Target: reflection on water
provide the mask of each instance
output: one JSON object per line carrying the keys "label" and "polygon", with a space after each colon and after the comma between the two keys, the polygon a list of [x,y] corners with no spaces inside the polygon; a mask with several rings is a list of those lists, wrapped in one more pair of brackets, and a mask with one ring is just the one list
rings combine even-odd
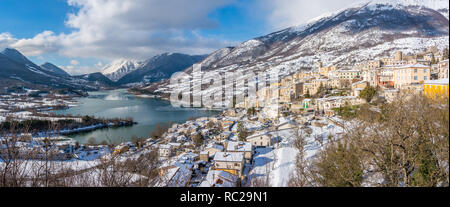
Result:
{"label": "reflection on water", "polygon": [[172,107],[170,103],[166,101],[154,99],[136,97],[129,93],[124,89],[119,90],[94,92],[88,97],[77,98],[78,103],[77,106],[64,110],[56,111],[60,114],[85,115],[107,118],[123,118],[132,117],[138,124],[130,127],[126,127],[105,129],[101,129],[90,132],[73,135],[68,136],[82,143],[87,143],[90,138],[94,138],[97,142],[106,141],[111,141],[115,143],[126,141],[130,141],[134,136],[139,137],[148,137],[151,131],[156,128],[157,123],[180,122],[184,122],[191,117],[197,117],[212,116],[219,112],[202,109],[180,108]]}

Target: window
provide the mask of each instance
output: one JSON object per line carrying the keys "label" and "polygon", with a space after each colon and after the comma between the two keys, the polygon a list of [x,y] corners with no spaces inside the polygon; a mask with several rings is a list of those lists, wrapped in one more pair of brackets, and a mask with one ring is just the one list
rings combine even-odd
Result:
{"label": "window", "polygon": [[427,69],[424,69],[425,74],[427,71]]}
{"label": "window", "polygon": [[418,77],[416,76],[414,76],[414,80],[418,80]]}
{"label": "window", "polygon": [[424,76],[424,80],[427,80],[427,76]]}
{"label": "window", "polygon": [[414,73],[417,73],[417,69],[414,69]]}

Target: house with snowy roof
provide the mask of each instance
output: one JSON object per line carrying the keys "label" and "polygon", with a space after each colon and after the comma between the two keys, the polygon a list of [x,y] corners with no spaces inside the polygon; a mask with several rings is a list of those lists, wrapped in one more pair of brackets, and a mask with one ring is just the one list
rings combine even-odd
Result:
{"label": "house with snowy roof", "polygon": [[265,132],[263,133],[258,133],[250,136],[246,138],[247,141],[251,143],[252,143],[253,146],[258,147],[268,147],[273,145],[273,141],[272,138],[273,136],[269,133]]}
{"label": "house with snowy roof", "polygon": [[239,178],[235,175],[227,172],[226,171],[216,170],[210,170],[207,175],[206,177],[199,186],[202,187],[238,187]]}
{"label": "house with snowy roof", "polygon": [[166,158],[171,156],[172,154],[172,145],[166,144],[163,144],[159,145],[159,150],[158,148],[159,155],[160,157],[164,157]]}
{"label": "house with snowy roof", "polygon": [[431,72],[431,67],[426,65],[418,64],[409,64],[407,65],[399,66],[393,68],[394,72],[394,87],[400,89],[403,85],[419,84],[419,83],[423,84],[424,81],[426,81],[430,80]]}
{"label": "house with snowy roof", "polygon": [[224,146],[222,145],[217,144],[213,143],[209,144],[204,150],[206,152],[208,152],[208,156],[213,156],[218,152],[223,152],[224,150]]}
{"label": "house with snowy roof", "polygon": [[215,170],[221,170],[232,174],[241,177],[243,174],[244,165],[245,163],[244,152],[217,152],[214,157],[214,164],[212,169]]}
{"label": "house with snowy roof", "polygon": [[156,186],[161,187],[187,187],[190,181],[192,173],[192,169],[189,168],[185,166],[170,166],[159,169],[159,173],[160,174],[159,179],[160,179],[156,185]]}
{"label": "house with snowy roof", "polygon": [[447,78],[443,79],[436,80],[426,81],[424,85],[424,94],[428,97],[432,99],[439,99],[443,98],[448,99],[449,95],[449,79]]}
{"label": "house with snowy roof", "polygon": [[239,142],[231,141],[229,142],[228,142],[226,150],[228,152],[243,152],[246,163],[251,163],[253,154],[253,146],[251,142]]}

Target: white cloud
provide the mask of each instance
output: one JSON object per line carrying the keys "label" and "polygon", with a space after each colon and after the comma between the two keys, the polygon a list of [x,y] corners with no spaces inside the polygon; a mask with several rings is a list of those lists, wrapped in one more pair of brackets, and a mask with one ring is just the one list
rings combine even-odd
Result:
{"label": "white cloud", "polygon": [[100,69],[96,66],[90,67],[92,66],[78,66],[70,65],[64,66],[60,65],[62,66],[57,66],[64,70],[68,73],[72,75],[80,75],[92,73],[100,71],[98,70]]}
{"label": "white cloud", "polygon": [[207,16],[219,7],[233,3],[236,0],[167,0],[163,1],[155,0],[68,0],[68,4],[78,8],[77,13],[70,13],[65,24],[74,31],[67,34],[55,34],[51,31],[45,31],[32,38],[16,40],[10,35],[4,33],[0,38],[0,45],[10,46],[18,49],[26,55],[35,56],[47,53],[57,53],[61,56],[83,58],[95,58],[112,60],[119,58],[136,58],[143,59],[162,52],[179,52],[195,54],[202,54],[211,52],[216,49],[236,43],[202,37],[196,34],[196,30],[215,28],[218,24]]}
{"label": "white cloud", "polygon": [[75,60],[71,60],[70,63],[71,64],[75,66],[79,64],[79,61]]}
{"label": "white cloud", "polygon": [[0,51],[1,51],[6,48],[9,47],[10,47],[10,45],[18,41],[17,40],[17,39],[12,36],[11,34],[7,33],[0,33]]}
{"label": "white cloud", "polygon": [[73,70],[74,68],[74,66],[70,65],[68,66],[62,66],[63,68],[69,70]]}
{"label": "white cloud", "polygon": [[103,67],[103,63],[100,61],[94,65],[98,68],[102,68]]}
{"label": "white cloud", "polygon": [[45,31],[41,33],[40,33],[32,38],[26,39],[20,39],[10,45],[11,47],[19,49],[20,51],[26,55],[34,56],[38,56],[46,53],[57,52],[62,46],[60,40],[65,36],[62,34],[57,36],[51,31]]}
{"label": "white cloud", "polygon": [[72,65],[62,66],[57,66],[63,69],[67,72],[72,75],[80,75],[92,73],[101,71],[102,70],[104,65],[102,61],[99,61],[95,64],[91,66],[87,65],[80,65],[80,62],[77,60],[71,60],[70,63]]}
{"label": "white cloud", "polygon": [[275,1],[271,0],[262,0],[260,2],[266,10],[268,10],[267,20],[270,25],[272,29],[284,29],[288,27],[300,25],[305,23],[309,20],[316,17],[326,13],[333,12],[346,7],[356,2],[361,2],[361,0],[339,0],[335,1],[325,0],[278,0]]}
{"label": "white cloud", "polygon": [[[68,14],[65,24],[73,31],[66,33],[56,34],[51,31],[44,31],[31,38],[25,39],[18,39],[7,33],[0,33],[0,49],[6,47],[14,47],[29,56],[37,56],[49,53],[53,53],[72,58],[95,58],[103,60],[112,60],[120,58],[131,59],[144,59],[159,53],[168,52],[179,52],[193,54],[205,54],[224,47],[239,44],[219,38],[199,36],[198,31],[217,27],[218,23],[208,17],[210,13],[221,7],[239,2],[235,0],[167,0],[163,1],[157,0],[67,0],[68,4],[78,8],[75,13]],[[341,0],[337,1],[321,0],[312,1],[304,0],[261,0],[248,6],[249,12],[267,22],[270,26],[270,32],[280,29],[301,24],[326,12],[330,12],[347,6],[356,0]]]}

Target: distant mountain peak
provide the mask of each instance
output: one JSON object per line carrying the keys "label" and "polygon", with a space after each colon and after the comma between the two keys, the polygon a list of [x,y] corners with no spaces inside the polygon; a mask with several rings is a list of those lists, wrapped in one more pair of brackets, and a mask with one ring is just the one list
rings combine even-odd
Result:
{"label": "distant mountain peak", "polygon": [[1,52],[2,54],[11,53],[9,54],[13,53],[17,54],[21,54],[17,49],[11,48],[6,48]]}
{"label": "distant mountain peak", "polygon": [[393,5],[410,6],[421,6],[437,10],[437,9],[448,8],[449,8],[449,4],[448,0],[372,0],[367,2],[372,5],[375,4]]}
{"label": "distant mountain peak", "polygon": [[206,57],[206,55],[190,55],[179,53],[161,53],[141,62],[138,67],[124,75],[117,81],[120,84],[125,84],[147,82],[153,82],[158,81],[162,79],[168,78],[174,73],[183,70],[200,61]]}
{"label": "distant mountain peak", "polygon": [[101,73],[113,81],[117,81],[124,76],[129,73],[135,70],[141,65],[141,61],[135,60],[119,59],[112,62],[112,63],[108,65],[103,68]]}
{"label": "distant mountain peak", "polygon": [[17,50],[12,48],[5,48],[1,53],[10,59],[17,62],[22,63],[29,63],[32,61],[30,61],[21,53]]}
{"label": "distant mountain peak", "polygon": [[69,74],[65,71],[59,67],[51,63],[47,62],[43,63],[45,64],[40,65],[41,68],[47,71],[48,71],[61,75],[66,76],[70,76],[70,74]]}

